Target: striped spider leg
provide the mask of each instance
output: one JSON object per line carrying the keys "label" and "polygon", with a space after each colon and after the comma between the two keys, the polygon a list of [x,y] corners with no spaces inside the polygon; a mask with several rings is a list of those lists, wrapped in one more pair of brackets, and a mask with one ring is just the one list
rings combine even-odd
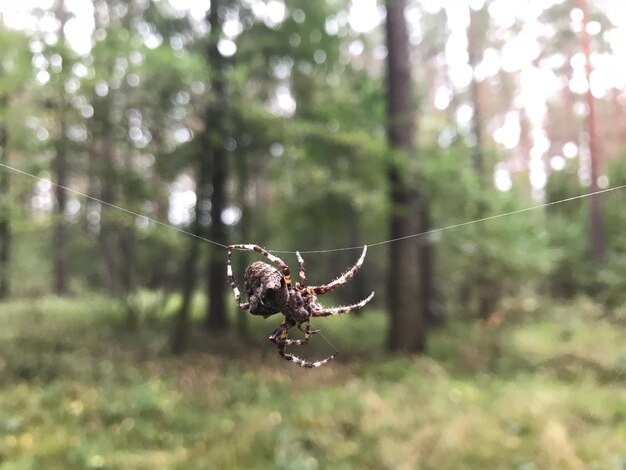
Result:
{"label": "striped spider leg", "polygon": [[228,247],[227,262],[227,277],[230,285],[233,290],[236,304],[239,309],[244,310],[249,310],[250,306],[249,302],[241,303],[241,295],[234,277],[233,273],[231,260],[233,248],[237,247],[232,245]]}
{"label": "striped spider leg", "polygon": [[367,246],[364,246],[363,250],[360,257],[354,265],[347,271],[339,277],[330,283],[319,286],[306,287],[306,290],[309,294],[314,295],[321,295],[332,291],[336,289],[350,280],[356,273],[360,269],[362,265],[367,252]]}
{"label": "striped spider leg", "polygon": [[235,244],[229,246],[229,255],[233,248],[234,249],[246,250],[251,251],[255,251],[260,254],[266,257],[279,268],[287,286],[289,289],[291,286],[291,281],[290,270],[287,264],[280,258],[270,253],[266,250],[258,245],[254,244]]}
{"label": "striped spider leg", "polygon": [[[362,266],[367,252],[367,246],[364,246],[362,253],[358,260],[349,270],[333,281],[324,285],[305,288],[307,293],[312,296],[325,294],[336,289],[350,280]],[[311,311],[311,316],[316,317],[331,316],[348,313],[361,309],[364,306],[374,297],[374,291],[369,296],[358,303],[346,306],[327,308],[323,308],[314,301]]]}
{"label": "striped spider leg", "polygon": [[306,281],[305,266],[304,261],[299,251],[297,251],[296,254],[298,262],[299,280],[299,281],[296,285],[296,290],[301,290],[305,288],[306,286]]}
{"label": "striped spider leg", "polygon": [[312,309],[311,313],[311,317],[320,317],[333,316],[341,314],[349,313],[360,309],[366,305],[374,296],[374,292],[371,292],[368,297],[364,299],[357,303],[346,306],[327,308],[316,308]]}
{"label": "striped spider leg", "polygon": [[272,334],[269,338],[277,347],[281,357],[302,367],[309,368],[317,368],[331,361],[339,353],[337,352],[326,358],[318,361],[308,361],[285,351],[286,347],[290,345],[300,345],[307,344],[312,335],[320,331],[319,329],[315,330],[310,330],[308,319],[306,322],[298,323],[297,326],[306,336],[302,339],[288,339],[288,329],[296,325],[292,320],[286,319]]}
{"label": "striped spider leg", "polygon": [[[310,337],[319,332],[319,329],[311,329],[309,321],[297,323],[290,319],[286,319],[280,326],[276,328],[269,338],[271,342],[279,346],[301,345],[308,344]],[[298,329],[304,333],[304,339],[292,339],[287,337],[288,329],[296,325]]]}

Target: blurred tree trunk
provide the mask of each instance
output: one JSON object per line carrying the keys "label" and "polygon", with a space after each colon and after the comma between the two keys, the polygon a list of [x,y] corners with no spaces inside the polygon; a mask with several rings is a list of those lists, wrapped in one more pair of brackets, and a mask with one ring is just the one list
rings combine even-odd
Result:
{"label": "blurred tree trunk", "polygon": [[170,343],[172,352],[176,354],[181,354],[186,350],[189,338],[191,305],[195,288],[197,284],[197,268],[202,232],[202,222],[206,216],[206,203],[209,199],[208,171],[206,158],[199,152],[199,168],[196,186],[196,196],[195,215],[191,233],[195,236],[191,237],[188,254],[183,264],[181,273],[182,293],[181,305],[176,315]]}
{"label": "blurred tree trunk", "polygon": [[[600,173],[601,158],[600,145],[596,128],[595,101],[591,91],[590,80],[592,69],[590,57],[591,53],[590,36],[587,30],[587,25],[589,21],[588,0],[578,0],[578,7],[583,11],[583,19],[581,40],[583,53],[585,57],[585,70],[588,87],[586,95],[587,107],[587,121],[588,145],[590,160],[591,185],[589,191],[593,193],[599,192],[598,180]],[[606,237],[603,210],[603,194],[591,194],[589,221],[589,247],[592,259],[597,265],[601,265],[604,261],[606,254]]]}
{"label": "blurred tree trunk", "polygon": [[[387,58],[387,127],[389,144],[393,149],[408,156],[415,153],[415,119],[410,55],[406,20],[404,15],[405,7],[405,0],[387,0],[386,32],[388,53]],[[390,319],[388,346],[391,351],[410,353],[424,351],[426,344],[425,320],[420,295],[420,286],[417,243],[410,241],[403,241],[390,244],[389,253],[388,296]],[[420,211],[420,194],[405,181],[401,170],[395,161],[390,164],[388,175],[390,186],[391,209],[389,238],[395,238],[419,232],[419,224],[416,216]]]}
{"label": "blurred tree trunk", "polygon": [[[205,130],[200,140],[201,146],[200,151],[201,155],[210,158],[212,194],[211,199],[209,238],[221,244],[227,245],[226,228],[221,216],[225,208],[226,184],[228,170],[226,156],[226,152],[223,142],[226,132],[226,122],[227,102],[224,77],[225,61],[218,49],[218,44],[222,30],[224,1],[212,0],[209,16],[209,23],[211,27],[211,31],[207,48],[207,59],[212,75],[210,91],[212,95],[205,117]],[[205,323],[206,328],[211,331],[218,331],[227,328],[228,324],[225,299],[226,289],[226,257],[223,249],[213,245],[210,252],[207,266],[208,298],[208,307]]]}
{"label": "blurred tree trunk", "polygon": [[[438,301],[434,265],[434,247],[430,237],[427,235],[418,238],[418,260],[420,280],[420,292],[423,308],[423,315],[429,326],[434,326],[443,324],[446,320],[445,315],[437,306]],[[426,199],[423,196],[420,200],[419,221],[418,233],[426,233],[432,230],[431,215]]]}
{"label": "blurred tree trunk", "polygon": [[[56,112],[56,118],[58,122],[58,131],[54,147],[54,155],[51,167],[55,198],[56,202],[54,210],[53,245],[53,290],[58,295],[67,295],[68,289],[67,258],[68,254],[67,239],[67,226],[65,218],[67,203],[67,194],[65,188],[68,184],[67,143],[67,124],[66,120],[67,106],[67,98],[62,82],[58,88],[59,95],[55,104]],[[57,0],[55,7],[55,14],[60,24],[59,29],[60,43],[65,44],[64,27],[68,18],[68,14],[65,8],[64,0]],[[66,67],[66,60],[63,60],[63,66]]]}
{"label": "blurred tree trunk", "polygon": [[[119,228],[118,239],[119,249],[120,287],[123,294],[126,295],[133,289],[133,265],[135,257],[135,249],[136,231],[135,219],[125,223]],[[127,174],[131,174],[133,170],[131,163],[131,151],[128,151],[124,158],[124,170]],[[123,197],[128,195],[129,192],[126,186],[123,191]],[[124,199],[129,200],[126,196]]]}
{"label": "blurred tree trunk", "polygon": [[97,168],[98,168],[97,174],[99,175],[100,191],[99,197],[103,202],[108,203],[100,205],[100,230],[98,236],[101,254],[103,259],[107,276],[107,284],[111,293],[115,295],[120,294],[118,286],[117,263],[114,236],[114,228],[109,216],[112,208],[106,204],[113,204],[114,200],[112,184],[114,169],[114,157],[115,147],[113,143],[111,126],[109,121],[103,124],[101,144],[99,151]]}
{"label": "blurred tree trunk", "polygon": [[[240,234],[240,243],[248,243],[251,239],[251,235],[250,231],[252,214],[250,199],[248,194],[250,183],[250,174],[249,161],[247,155],[242,153],[237,160],[236,170],[239,183],[239,190],[238,192],[239,198],[238,202],[241,208],[241,218],[239,222]],[[249,311],[237,309],[237,331],[240,336],[245,338],[248,334],[248,325]],[[248,263],[249,256],[247,251],[240,251],[238,254],[237,272],[244,273]]]}
{"label": "blurred tree trunk", "polygon": [[98,110],[100,119],[100,128],[96,131],[97,135],[90,149],[90,164],[92,193],[105,203],[99,205],[100,218],[97,239],[104,266],[106,285],[112,295],[125,295],[133,288],[130,281],[130,270],[133,253],[125,252],[123,228],[117,227],[116,218],[117,211],[109,205],[117,203],[115,197],[116,189],[116,148],[114,136],[114,126],[110,119],[108,104],[102,104]]}
{"label": "blurred tree trunk", "polygon": [[[115,204],[114,190],[113,186],[115,170],[115,152],[114,123],[112,117],[112,111],[115,107],[115,99],[113,93],[108,93],[104,96],[99,96],[94,90],[90,98],[94,111],[92,118],[88,121],[89,131],[92,136],[88,152],[89,160],[88,172],[89,178],[89,193],[95,196],[103,202],[87,201],[87,215],[92,212],[97,212],[100,216],[97,222],[89,222],[88,217],[86,223],[91,233],[95,234],[102,264],[101,283],[105,284],[107,289],[111,295],[119,295],[117,268],[116,244],[114,238],[114,228],[111,214],[113,209],[109,204]],[[107,24],[100,15],[95,15],[95,23],[96,29],[106,29]],[[102,73],[109,67],[99,65]]]}
{"label": "blurred tree trunk", "polygon": [[64,295],[68,293],[67,272],[67,227],[65,216],[67,205],[67,195],[64,187],[67,187],[68,181],[68,175],[66,145],[65,96],[62,92],[59,98],[60,102],[57,108],[58,112],[57,117],[59,121],[59,134],[55,143],[55,155],[51,166],[54,184],[54,190],[56,202],[54,212],[53,245],[54,280],[53,282],[54,292],[58,295]]}
{"label": "blurred tree trunk", "polygon": [[[181,354],[187,349],[189,336],[191,304],[195,287],[197,283],[197,260],[199,253],[199,249],[200,239],[194,237],[190,241],[190,246],[187,258],[183,264],[181,281],[182,283],[182,296],[181,305],[175,317],[170,343],[173,354]],[[197,232],[198,223],[194,223],[194,228],[193,233]]]}
{"label": "blurred tree trunk", "polygon": [[[100,216],[98,241],[106,278],[107,287],[113,295],[127,295],[134,287],[133,273],[136,245],[136,231],[135,220],[130,217],[118,217],[119,212],[109,205],[122,201],[125,207],[137,202],[134,185],[141,182],[132,163],[137,155],[134,146],[127,138],[129,132],[128,113],[136,107],[141,108],[140,92],[126,80],[122,80],[118,89],[110,89],[102,96],[95,94],[92,99],[94,110],[94,117],[91,121],[91,132],[94,137],[93,148],[94,158],[93,167],[101,200],[106,203],[99,206]],[[132,37],[136,25],[144,21],[144,7],[141,2],[133,1],[127,2],[128,10],[120,19],[119,30]],[[105,76],[112,73],[111,69],[115,69],[115,64],[105,60],[100,65],[100,72]],[[107,29],[107,23],[100,15],[96,15],[96,28]],[[132,39],[128,42],[133,52],[138,51],[139,46]],[[127,68],[124,73],[129,75],[134,72],[134,68]]]}
{"label": "blurred tree trunk", "polygon": [[[200,237],[204,235],[203,226],[210,224],[208,236],[213,241],[226,244],[226,230],[221,218],[225,205],[227,163],[223,141],[225,129],[224,122],[226,107],[224,76],[224,61],[217,48],[221,32],[222,19],[220,9],[221,3],[217,0],[213,0],[209,14],[209,22],[211,29],[206,58],[212,72],[212,77],[210,89],[212,94],[205,115],[204,133],[198,138],[197,160],[199,168],[196,187],[195,218],[192,231],[194,235],[190,242],[189,252],[184,264],[181,278],[183,289],[181,307],[177,313],[171,339],[172,351],[176,354],[182,353],[186,348],[189,334],[191,301],[197,281],[197,262],[200,252]],[[211,331],[222,330],[228,326],[225,307],[226,275],[226,264],[224,251],[213,246],[209,255],[206,267],[207,281],[208,306],[205,321],[206,328]]]}
{"label": "blurred tree trunk", "polygon": [[[11,212],[9,203],[10,177],[8,169],[4,168],[0,168],[0,300],[8,297],[9,293],[10,271],[10,257],[11,229],[10,225],[11,219]],[[4,164],[8,164],[8,137],[6,128],[3,123],[0,127],[0,163]],[[6,106],[6,99],[0,99],[0,110]]]}
{"label": "blurred tree trunk", "polygon": [[626,114],[623,106],[621,102],[621,91],[618,87],[611,89],[610,96],[610,102],[611,108],[609,112],[611,120],[613,124],[610,128],[610,149],[605,148],[605,155],[614,158],[618,158],[622,149],[622,136],[626,135],[626,123],[625,119]]}
{"label": "blurred tree trunk", "polygon": [[[471,164],[478,181],[481,193],[487,189],[488,177],[485,161],[484,142],[482,128],[482,106],[481,85],[476,76],[476,69],[482,59],[484,38],[488,28],[489,15],[484,9],[477,11],[470,8],[470,22],[467,33],[468,37],[468,48],[469,64],[473,72],[470,84],[470,97],[472,102],[473,112],[471,123],[471,127],[473,138],[473,144],[471,152]],[[480,319],[487,319],[493,312],[498,301],[499,294],[493,290],[487,267],[489,262],[484,249],[480,248],[477,257],[475,277],[470,286],[478,300],[477,313]],[[486,201],[479,196],[475,213],[471,216],[476,219],[484,218],[487,212]],[[486,227],[482,224],[477,227],[481,231]]]}
{"label": "blurred tree trunk", "polygon": [[530,176],[529,172],[530,164],[530,153],[533,146],[531,123],[525,108],[522,107],[519,111],[519,122],[520,132],[519,143],[516,150],[518,154],[519,161],[517,166],[526,170],[523,173],[523,179],[519,182],[523,184],[525,190],[528,195],[532,195],[532,186],[530,182]]}
{"label": "blurred tree trunk", "polygon": [[[484,146],[482,132],[482,112],[480,88],[480,84],[475,73],[477,67],[480,62],[483,50],[482,39],[480,36],[484,36],[485,32],[485,26],[480,16],[481,12],[478,12],[470,8],[470,22],[468,30],[468,46],[469,64],[473,72],[470,84],[470,96],[473,108],[473,113],[471,123],[471,127],[474,140],[472,150],[472,166],[481,184],[482,189],[485,185],[485,176]],[[478,218],[484,215],[479,213]]]}
{"label": "blurred tree trunk", "polygon": [[[117,243],[119,283],[121,292],[126,296],[133,288],[133,268],[135,260],[136,230],[135,219],[124,219],[130,222],[117,224],[116,229],[116,238]],[[133,31],[140,22],[144,20],[144,6],[146,2],[130,1],[128,13],[123,22],[126,30]],[[120,166],[125,175],[132,175],[136,172],[131,162],[136,156],[136,148],[130,144],[126,149],[122,149],[122,159]],[[120,89],[125,102],[125,107],[132,109],[134,101],[138,92],[129,84],[128,80],[124,80]],[[132,187],[134,179],[126,180],[120,187],[121,198],[127,202],[132,200]]]}

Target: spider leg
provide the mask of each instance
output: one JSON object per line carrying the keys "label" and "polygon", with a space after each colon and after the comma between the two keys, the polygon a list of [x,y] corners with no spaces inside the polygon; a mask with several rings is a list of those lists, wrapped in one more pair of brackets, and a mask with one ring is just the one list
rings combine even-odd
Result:
{"label": "spider leg", "polygon": [[291,320],[286,319],[280,326],[275,329],[268,339],[279,347],[284,347],[292,345],[300,345],[308,343],[308,336],[302,339],[292,339],[288,338],[288,331],[291,327],[295,326],[295,322]]}
{"label": "spider leg", "polygon": [[319,317],[332,316],[340,314],[343,314],[358,310],[367,304],[374,296],[374,291],[369,296],[358,303],[346,306],[327,308],[319,308],[311,310],[311,317]]}
{"label": "spider leg", "polygon": [[[300,323],[296,326],[305,334],[306,339],[313,335],[320,332],[322,330],[318,329],[311,329],[310,326],[310,321],[308,320],[305,322]],[[304,329],[303,327],[304,324]]]}
{"label": "spider leg", "polygon": [[285,359],[302,367],[309,368],[316,368],[321,366],[334,359],[337,353],[334,354],[322,360],[316,361],[308,361],[285,351],[286,347],[290,345],[301,345],[307,343],[311,335],[320,331],[318,330],[311,330],[307,324],[303,329],[299,323],[298,328],[305,333],[305,339],[288,339],[288,329],[294,326],[296,324],[291,320],[286,320],[270,335],[269,339],[277,346],[279,354]]}
{"label": "spider leg", "polygon": [[277,266],[280,270],[283,277],[288,288],[291,288],[291,279],[289,267],[287,265],[282,259],[272,254],[263,248],[258,245],[252,244],[235,244],[229,246],[229,252],[233,249],[240,249],[244,250],[255,251],[266,257]]}
{"label": "spider leg", "polygon": [[356,272],[360,269],[362,265],[367,252],[367,247],[365,244],[361,255],[357,261],[349,270],[333,281],[327,284],[319,286],[314,286],[306,288],[307,292],[312,295],[319,295],[327,293],[339,287],[344,284],[352,278]]}
{"label": "spider leg", "polygon": [[304,289],[306,286],[306,281],[305,266],[304,261],[299,252],[295,252],[298,260],[299,280],[299,281],[296,285],[297,290],[298,289]]}
{"label": "spider leg", "polygon": [[321,366],[331,361],[338,354],[336,353],[322,360],[317,361],[313,362],[303,359],[290,353],[286,353],[283,348],[279,347],[279,354],[285,359],[298,365],[302,367],[309,368],[316,368]]}
{"label": "spider leg", "polygon": [[298,329],[303,332],[305,337],[301,339],[294,339],[288,338],[288,329],[296,325],[294,321],[286,319],[280,326],[275,329],[268,339],[278,346],[303,345],[308,343],[311,336],[319,332],[319,329],[311,329],[308,321],[297,324]]}
{"label": "spider leg", "polygon": [[237,307],[243,310],[247,310],[250,308],[250,304],[248,302],[244,303],[241,303],[241,294],[237,286],[233,273],[231,262],[232,248],[230,247],[228,248],[227,263],[227,274],[228,280],[232,289],[233,289],[235,300]]}

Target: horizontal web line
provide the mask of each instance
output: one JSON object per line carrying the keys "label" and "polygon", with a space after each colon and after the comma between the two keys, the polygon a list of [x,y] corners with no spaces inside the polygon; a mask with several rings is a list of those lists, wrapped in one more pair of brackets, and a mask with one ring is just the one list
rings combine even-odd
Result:
{"label": "horizontal web line", "polygon": [[[626,184],[604,189],[533,206],[485,217],[430,230],[400,237],[366,244],[370,247],[380,246],[419,237],[442,232],[470,225],[518,214],[547,207],[589,197],[594,195],[608,193],[626,188]],[[117,209],[126,213],[152,222],[217,246],[227,250],[228,246],[218,242],[198,235],[165,222],[130,210],[74,189],[53,182],[47,178],[43,178],[0,162],[0,167],[7,169],[22,175],[28,176],[39,181],[44,181],[69,192]],[[363,245],[326,249],[299,251],[303,254],[319,254],[362,249]],[[295,254],[297,251],[277,250],[268,250],[276,253]]]}

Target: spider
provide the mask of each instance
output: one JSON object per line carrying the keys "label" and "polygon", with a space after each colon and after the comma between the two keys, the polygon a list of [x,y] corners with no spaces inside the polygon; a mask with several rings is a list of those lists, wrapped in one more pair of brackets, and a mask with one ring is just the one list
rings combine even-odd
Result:
{"label": "spider", "polygon": [[[292,286],[289,267],[283,260],[257,245],[251,244],[235,244],[228,247],[227,277],[234,293],[235,302],[238,308],[266,318],[280,312],[285,316],[283,323],[275,329],[268,339],[277,346],[279,354],[285,359],[305,368],[318,368],[336,357],[336,353],[322,360],[311,362],[285,351],[287,346],[307,344],[311,336],[321,331],[310,327],[310,318],[330,316],[347,313],[361,309],[373,298],[374,292],[360,302],[347,306],[324,308],[318,303],[316,296],[331,292],[351,279],[362,265],[368,248],[364,246],[361,256],[351,268],[335,280],[327,284],[307,287],[304,261],[300,253],[296,252],[298,262],[299,280]],[[245,303],[241,303],[241,295],[234,277],[231,262],[232,249],[256,251],[270,260],[278,269],[262,261],[253,262],[246,270],[244,276],[244,285],[249,300]],[[295,326],[304,333],[304,339],[289,339],[288,330]]]}

